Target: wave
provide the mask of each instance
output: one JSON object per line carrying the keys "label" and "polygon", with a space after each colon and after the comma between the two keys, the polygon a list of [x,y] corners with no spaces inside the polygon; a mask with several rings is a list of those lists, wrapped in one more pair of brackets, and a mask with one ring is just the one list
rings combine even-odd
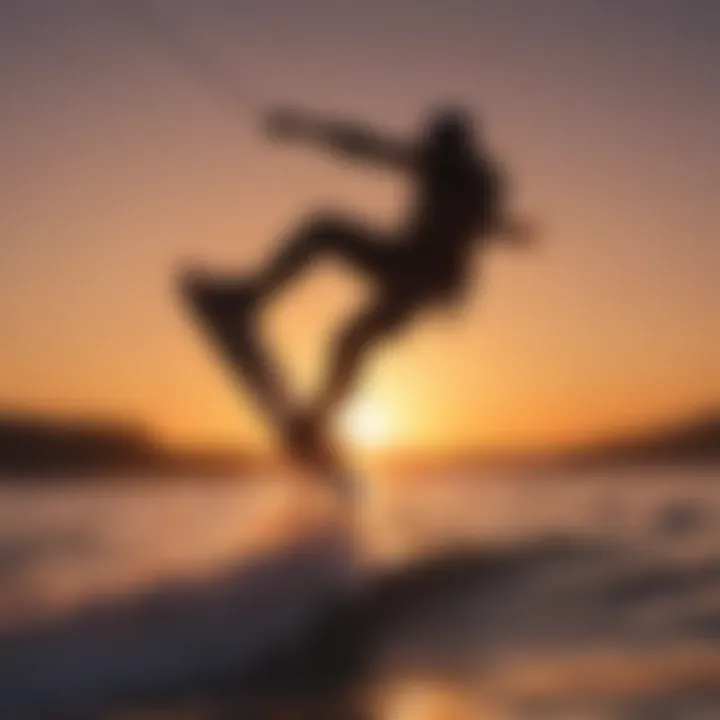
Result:
{"label": "wave", "polygon": [[0,717],[25,718],[91,717],[122,699],[126,702],[193,684],[201,684],[229,674],[236,676],[298,642],[303,633],[333,606],[358,589],[358,571],[349,537],[331,530],[225,569],[204,578],[167,581],[124,597],[113,596],[76,612],[71,617],[47,622],[41,626],[0,640]]}

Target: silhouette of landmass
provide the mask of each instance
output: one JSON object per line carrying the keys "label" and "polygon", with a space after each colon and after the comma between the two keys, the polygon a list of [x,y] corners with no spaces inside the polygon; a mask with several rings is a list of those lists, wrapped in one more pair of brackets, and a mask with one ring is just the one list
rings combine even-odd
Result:
{"label": "silhouette of landmass", "polygon": [[0,478],[46,478],[114,476],[176,477],[185,476],[231,476],[258,463],[258,459],[238,451],[204,448],[193,450],[180,450],[169,447],[156,438],[142,425],[129,422],[91,418],[77,419],[53,418],[25,413],[0,413]]}
{"label": "silhouette of landmass", "polygon": [[572,451],[557,459],[563,464],[578,466],[657,464],[712,464],[720,462],[720,407],[704,414],[666,424],[662,427],[649,430],[633,435],[590,444]]}
{"label": "silhouette of landmass", "polygon": [[[108,420],[51,418],[23,413],[0,413],[0,477],[47,478],[114,476],[154,478],[171,477],[236,477],[241,473],[269,465],[269,461],[258,454],[243,450],[205,447],[190,450],[168,447],[140,424]],[[473,469],[504,466],[577,468],[607,466],[617,467],[644,464],[720,464],[720,410],[636,434],[593,443],[561,452],[549,458],[530,454],[487,453],[450,457],[428,457],[421,454],[384,458],[381,463],[386,467],[402,471],[424,471],[457,468]]]}
{"label": "silhouette of landmass", "polygon": [[511,452],[487,450],[446,456],[430,456],[419,453],[387,453],[381,463],[391,470],[410,475],[416,472],[443,471],[451,470],[468,471],[479,469],[527,468],[578,469],[607,466],[619,467],[624,466],[675,464],[720,464],[720,407],[707,412],[677,419],[673,422],[652,427],[635,433],[616,436],[575,446],[552,453],[516,450]]}

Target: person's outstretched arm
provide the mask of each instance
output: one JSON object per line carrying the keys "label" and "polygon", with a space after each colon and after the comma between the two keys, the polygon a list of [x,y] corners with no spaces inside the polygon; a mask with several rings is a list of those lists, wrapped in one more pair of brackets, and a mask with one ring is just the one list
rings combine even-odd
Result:
{"label": "person's outstretched arm", "polygon": [[351,158],[386,165],[400,169],[409,169],[413,163],[413,153],[410,147],[392,138],[381,136],[363,125],[338,121],[328,121],[318,120],[297,112],[285,110],[273,110],[265,115],[265,128],[270,137],[281,140],[297,140],[311,143]]}

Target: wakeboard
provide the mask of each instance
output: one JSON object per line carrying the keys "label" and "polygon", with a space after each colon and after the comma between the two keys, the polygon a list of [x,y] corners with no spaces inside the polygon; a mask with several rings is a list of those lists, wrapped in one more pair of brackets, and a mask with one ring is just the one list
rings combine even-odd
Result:
{"label": "wakeboard", "polygon": [[307,436],[300,441],[294,427],[296,412],[280,373],[270,354],[264,346],[254,324],[240,313],[238,317],[222,317],[210,311],[197,290],[197,286],[185,276],[181,276],[178,282],[181,297],[195,324],[217,353],[242,391],[247,392],[252,398],[256,407],[265,417],[275,430],[287,454],[306,468],[341,486],[346,492],[351,484],[350,474],[340,457],[339,451],[324,434],[318,433],[311,441]]}

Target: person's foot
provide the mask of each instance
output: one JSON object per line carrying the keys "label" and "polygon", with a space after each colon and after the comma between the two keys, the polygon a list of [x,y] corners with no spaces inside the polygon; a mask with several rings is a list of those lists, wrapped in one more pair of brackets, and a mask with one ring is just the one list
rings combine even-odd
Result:
{"label": "person's foot", "polygon": [[324,431],[324,418],[318,413],[301,413],[290,421],[286,429],[286,439],[293,454],[312,464],[327,464],[331,457],[330,447]]}
{"label": "person's foot", "polygon": [[339,449],[327,429],[327,417],[318,411],[301,414],[291,419],[285,428],[285,440],[294,458],[306,466],[324,482],[328,483],[335,491],[339,491],[348,500],[355,499],[355,489],[353,480],[339,453]]}
{"label": "person's foot", "polygon": [[246,325],[255,300],[255,295],[249,283],[243,283],[235,279],[224,279],[196,269],[190,268],[180,273],[180,285],[183,292],[200,312],[204,316],[220,327],[226,328],[231,327],[239,328]]}

